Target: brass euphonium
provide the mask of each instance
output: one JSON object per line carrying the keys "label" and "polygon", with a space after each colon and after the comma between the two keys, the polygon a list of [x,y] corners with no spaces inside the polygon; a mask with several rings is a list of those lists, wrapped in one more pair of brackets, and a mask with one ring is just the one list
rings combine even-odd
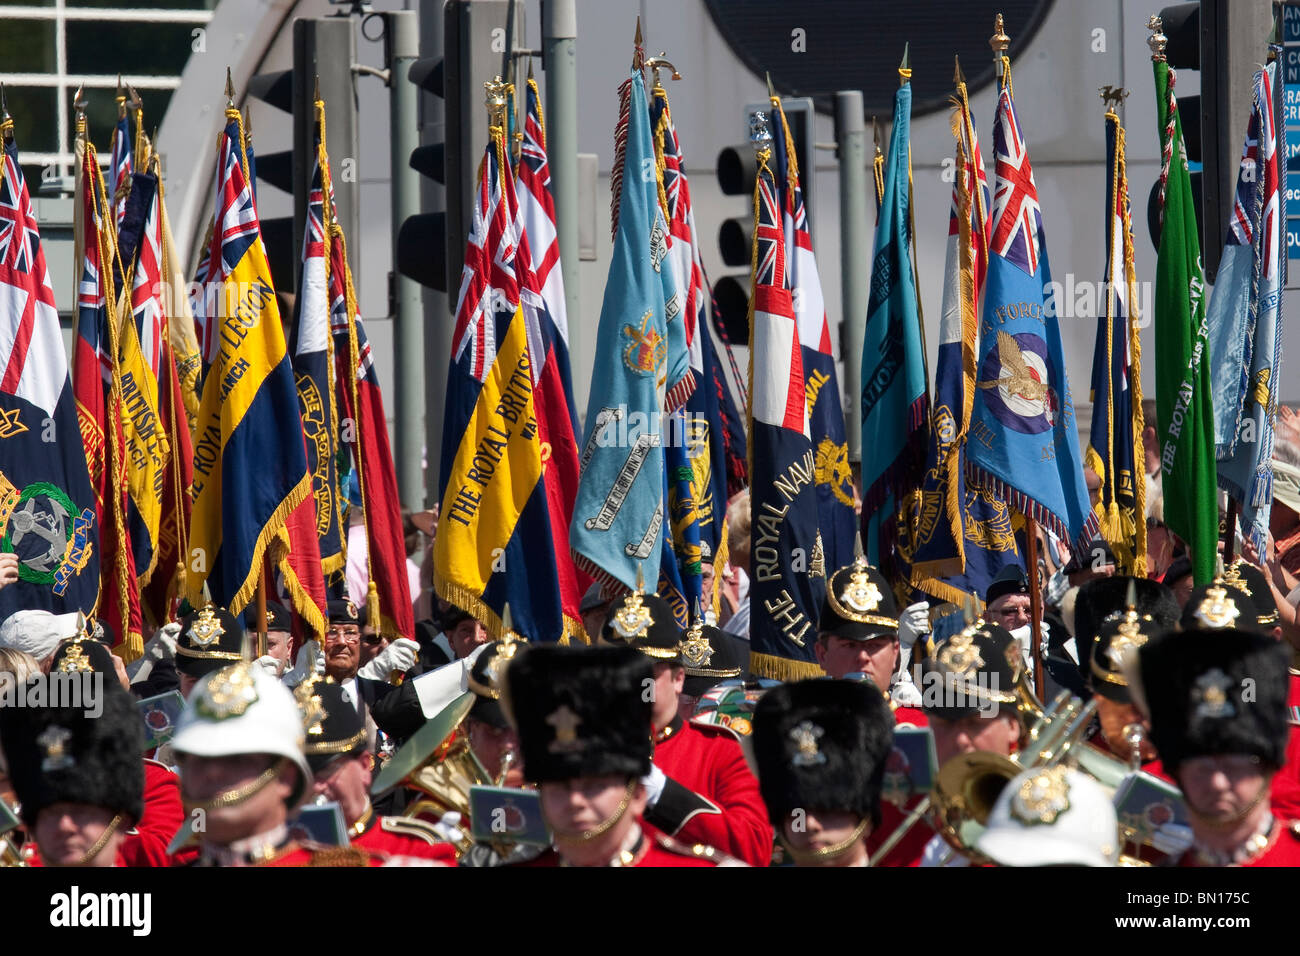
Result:
{"label": "brass euphonium", "polygon": [[[19,842],[15,837],[18,831],[16,826],[0,833],[0,868],[7,867],[26,867],[30,865],[24,855]],[[12,804],[0,796],[0,801],[4,802],[5,809],[9,811],[16,820],[19,816],[20,809],[16,804]]]}
{"label": "brass euphonium", "polygon": [[954,850],[977,862],[987,862],[974,847],[1003,788],[1015,777],[1027,769],[1052,766],[1085,748],[1075,747],[1097,708],[1094,701],[1083,703],[1063,690],[1040,715],[1026,735],[1025,747],[1012,757],[980,751],[954,756],[940,768],[930,797],[937,830]]}

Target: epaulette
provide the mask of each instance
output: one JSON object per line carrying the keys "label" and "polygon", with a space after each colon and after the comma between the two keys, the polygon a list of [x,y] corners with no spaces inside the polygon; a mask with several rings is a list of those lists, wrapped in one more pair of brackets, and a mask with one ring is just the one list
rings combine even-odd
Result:
{"label": "epaulette", "polygon": [[147,758],[142,758],[143,763],[148,764],[152,764],[162,768],[170,773],[174,776],[178,776],[177,771],[172,767],[162,762],[155,759],[145,757]]}
{"label": "epaulette", "polygon": [[748,866],[743,861],[711,846],[700,844],[687,845],[662,834],[656,833],[655,840],[658,846],[665,851],[681,856],[707,860],[718,866],[732,866],[741,867]]}
{"label": "epaulette", "polygon": [[731,739],[738,743],[741,741],[741,735],[726,725],[720,724],[702,722],[693,719],[688,723],[695,729],[714,736],[719,736]]}
{"label": "epaulette", "polygon": [[439,834],[434,825],[418,818],[383,816],[379,821],[381,829],[385,831],[423,840],[431,845],[446,842]]}

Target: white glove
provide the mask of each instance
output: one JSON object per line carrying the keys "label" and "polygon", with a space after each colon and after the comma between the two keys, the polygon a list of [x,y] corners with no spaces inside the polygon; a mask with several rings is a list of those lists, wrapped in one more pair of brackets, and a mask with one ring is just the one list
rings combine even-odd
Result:
{"label": "white glove", "polygon": [[647,797],[647,809],[654,807],[662,793],[668,779],[665,773],[656,764],[652,763],[649,773],[640,779],[641,785],[645,788]]}
{"label": "white glove", "polygon": [[908,606],[899,617],[898,636],[902,647],[911,648],[916,642],[919,636],[929,633],[931,629],[929,618],[929,606],[927,601],[921,601]]}
{"label": "white glove", "polygon": [[904,667],[890,689],[890,699],[900,706],[919,708],[923,705],[923,699],[919,690],[916,686],[909,671]]}
{"label": "white glove", "polygon": [[443,815],[439,821],[432,825],[440,838],[445,842],[455,845],[465,840],[467,836],[460,826],[461,814],[454,811],[449,811]]}
{"label": "white glove", "polygon": [[131,681],[136,682],[144,681],[150,676],[154,663],[174,659],[181,626],[177,623],[171,622],[158,629],[150,640],[144,645],[141,657],[127,666],[126,671]]}
{"label": "white glove", "polygon": [[417,642],[408,638],[400,637],[392,642],[372,660],[358,671],[358,677],[386,682],[393,671],[405,672],[417,661],[419,646]]}
{"label": "white glove", "polygon": [[278,659],[268,654],[257,659],[254,663],[265,669],[272,677],[276,677],[280,663]]}
{"label": "white glove", "polygon": [[317,645],[313,648],[316,643],[314,639],[308,638],[300,648],[296,656],[294,667],[285,673],[280,680],[288,687],[294,688],[313,673],[319,678],[323,678],[325,673],[325,656],[322,648]]}
{"label": "white glove", "polygon": [[1192,845],[1194,841],[1194,836],[1190,827],[1174,823],[1167,823],[1160,826],[1151,837],[1150,844],[1156,849],[1171,856],[1177,856],[1187,851]]}

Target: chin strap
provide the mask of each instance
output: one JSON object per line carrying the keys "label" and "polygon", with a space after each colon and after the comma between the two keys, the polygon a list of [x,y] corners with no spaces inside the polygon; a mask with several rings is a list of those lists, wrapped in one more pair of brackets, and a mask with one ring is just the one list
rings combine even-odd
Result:
{"label": "chin strap", "polygon": [[797,864],[820,865],[840,858],[852,849],[864,835],[870,823],[870,818],[864,818],[846,839],[834,845],[814,850],[806,850],[793,847],[782,832],[778,834],[781,843]]}
{"label": "chin strap", "polygon": [[122,822],[122,814],[116,814],[102,832],[98,839],[86,852],[78,862],[68,865],[84,867],[91,865],[91,861],[95,859],[106,847],[109,841],[119,828]]}
{"label": "chin strap", "polygon": [[568,831],[560,829],[552,825],[552,830],[555,838],[562,842],[580,843],[587,842],[607,832],[620,821],[627,811],[629,807],[639,781],[634,779],[630,781],[623,797],[618,807],[610,817],[592,829],[579,831]]}
{"label": "chin strap", "polygon": [[231,790],[224,791],[206,801],[185,800],[185,805],[187,812],[195,810],[210,810],[235,806],[246,801],[262,790],[276,779],[287,758],[280,757],[269,768],[251,782]]}
{"label": "chin strap", "polygon": [[1270,795],[1270,785],[1271,779],[1266,779],[1258,793],[1243,809],[1227,816],[1208,816],[1200,812],[1187,801],[1187,806],[1190,814],[1199,822],[1210,829],[1225,830],[1233,828],[1258,808],[1262,801]]}

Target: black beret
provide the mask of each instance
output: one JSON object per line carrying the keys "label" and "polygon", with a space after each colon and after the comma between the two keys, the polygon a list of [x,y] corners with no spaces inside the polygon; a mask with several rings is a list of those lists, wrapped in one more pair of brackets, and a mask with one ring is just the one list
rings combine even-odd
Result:
{"label": "black beret", "polygon": [[[292,628],[292,614],[286,606],[276,601],[266,601],[266,626],[268,632],[278,631],[289,632]],[[255,605],[251,605],[244,611],[244,623],[247,630],[254,631],[257,627],[257,611]]]}
{"label": "black beret", "polygon": [[361,611],[355,603],[347,599],[332,599],[327,602],[327,615],[328,623],[353,624],[360,626],[362,622]]}
{"label": "black beret", "polygon": [[989,605],[1000,597],[1009,594],[1029,594],[1028,578],[1023,568],[1017,565],[1008,565],[1000,570],[988,587],[985,597],[985,606]]}

